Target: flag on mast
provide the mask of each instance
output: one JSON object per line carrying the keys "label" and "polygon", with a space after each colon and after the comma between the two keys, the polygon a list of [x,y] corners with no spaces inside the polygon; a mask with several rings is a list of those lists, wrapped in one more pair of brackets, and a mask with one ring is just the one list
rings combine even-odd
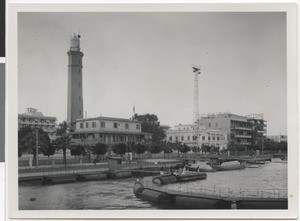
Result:
{"label": "flag on mast", "polygon": [[134,103],[133,110],[134,116],[135,114],[135,105]]}

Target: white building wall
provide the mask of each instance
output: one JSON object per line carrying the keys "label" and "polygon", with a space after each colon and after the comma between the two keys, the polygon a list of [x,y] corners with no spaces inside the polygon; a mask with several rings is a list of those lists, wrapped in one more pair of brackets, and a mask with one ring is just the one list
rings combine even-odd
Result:
{"label": "white building wall", "polygon": [[[76,131],[110,131],[129,132],[141,132],[141,124],[137,122],[129,121],[128,119],[128,122],[124,121],[100,119],[84,119],[76,122]],[[97,123],[96,124],[96,127],[92,127],[93,122]],[[117,124],[117,128],[114,127],[115,122]],[[128,129],[126,128],[126,124],[128,125]],[[103,124],[104,122],[105,126],[103,128]],[[87,126],[86,123],[88,123],[88,127],[85,126]],[[138,124],[138,129],[137,127]],[[81,126],[82,124],[82,128]]]}

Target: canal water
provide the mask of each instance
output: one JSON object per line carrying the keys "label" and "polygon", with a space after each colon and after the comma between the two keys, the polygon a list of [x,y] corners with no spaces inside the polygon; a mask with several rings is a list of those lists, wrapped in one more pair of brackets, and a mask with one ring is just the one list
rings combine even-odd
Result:
{"label": "canal water", "polygon": [[[106,210],[115,209],[121,210],[126,209],[157,209],[156,206],[136,198],[133,192],[133,186],[137,178],[128,178],[126,179],[112,180],[85,182],[78,182],[69,184],[45,185],[30,183],[21,183],[19,186],[19,210],[66,210],[95,209],[93,210],[104,209]],[[168,185],[163,188],[168,188],[182,191],[216,193],[214,194],[237,196],[242,195],[246,196],[281,197],[287,197],[287,164],[268,162],[264,165],[262,165],[258,168],[246,168],[245,170],[223,171],[211,173],[207,173],[207,180],[202,180]],[[30,201],[31,198],[35,198],[35,201]]]}

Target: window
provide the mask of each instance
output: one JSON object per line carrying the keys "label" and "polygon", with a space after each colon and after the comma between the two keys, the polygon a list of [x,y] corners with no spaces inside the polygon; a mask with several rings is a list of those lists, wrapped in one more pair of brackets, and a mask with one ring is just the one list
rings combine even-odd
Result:
{"label": "window", "polygon": [[169,140],[172,141],[172,137],[170,135]]}
{"label": "window", "polygon": [[202,136],[202,140],[205,140],[205,136]]}
{"label": "window", "polygon": [[125,129],[129,129],[129,124],[127,123],[125,123]]}
{"label": "window", "polygon": [[208,123],[208,127],[211,127],[211,123]]}
{"label": "window", "polygon": [[79,116],[81,116],[81,111],[79,111]]}
{"label": "window", "polygon": [[190,136],[187,136],[187,140],[190,140]]}
{"label": "window", "polygon": [[220,140],[220,137],[217,137],[217,140]]}
{"label": "window", "polygon": [[83,123],[80,123],[80,128],[83,128]]}
{"label": "window", "polygon": [[215,137],[212,137],[212,140],[215,140]]}
{"label": "window", "polygon": [[136,124],[136,129],[139,130],[140,128],[140,124]]}
{"label": "window", "polygon": [[176,135],[175,140],[178,141],[178,137]]}
{"label": "window", "polygon": [[118,128],[118,124],[116,123],[114,123],[114,128]]}
{"label": "window", "polygon": [[96,122],[92,122],[92,127],[95,128],[96,126]]}
{"label": "window", "polygon": [[184,141],[184,136],[181,136],[181,140]]}
{"label": "window", "polygon": [[208,140],[211,140],[211,137],[209,135]]}
{"label": "window", "polygon": [[105,122],[101,122],[101,127],[105,128]]}
{"label": "window", "polygon": [[89,124],[90,123],[86,122],[86,128],[89,128]]}

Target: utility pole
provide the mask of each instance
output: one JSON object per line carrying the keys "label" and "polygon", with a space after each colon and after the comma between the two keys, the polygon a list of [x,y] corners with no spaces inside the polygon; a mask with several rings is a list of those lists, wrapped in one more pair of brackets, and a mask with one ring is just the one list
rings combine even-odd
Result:
{"label": "utility pole", "polygon": [[36,164],[37,169],[38,167],[38,129],[37,127],[35,131],[36,133],[35,132],[36,138],[36,160],[35,158]]}

